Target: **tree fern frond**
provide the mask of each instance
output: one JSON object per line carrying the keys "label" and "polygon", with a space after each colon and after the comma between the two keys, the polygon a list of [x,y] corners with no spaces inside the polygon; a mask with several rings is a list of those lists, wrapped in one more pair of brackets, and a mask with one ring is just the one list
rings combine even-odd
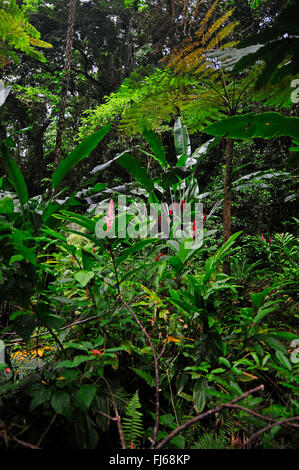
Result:
{"label": "tree fern frond", "polygon": [[212,49],[221,43],[235,28],[239,23],[238,21],[234,22],[229,24],[225,27],[208,43],[206,47],[206,50],[210,50]]}
{"label": "tree fern frond", "polygon": [[22,51],[29,55],[34,57],[42,61],[46,61],[44,57],[35,47],[52,47],[52,45],[44,41],[40,40],[40,34],[33,25],[30,24],[24,12],[20,8],[15,0],[8,0],[10,1],[0,3],[0,33],[1,55],[1,61],[3,65],[6,62],[8,58],[15,60],[18,58],[12,49],[17,49]]}
{"label": "tree fern frond", "polygon": [[206,25],[215,11],[219,2],[219,0],[216,0],[210,9],[205,16],[200,25],[200,27],[198,31],[194,34],[199,38],[201,38],[204,32],[205,28]]}
{"label": "tree fern frond", "polygon": [[204,44],[205,45],[213,34],[215,32],[227,21],[234,11],[230,10],[229,11],[224,14],[224,15],[214,22],[214,23],[207,32],[203,35],[202,40],[202,44]]}

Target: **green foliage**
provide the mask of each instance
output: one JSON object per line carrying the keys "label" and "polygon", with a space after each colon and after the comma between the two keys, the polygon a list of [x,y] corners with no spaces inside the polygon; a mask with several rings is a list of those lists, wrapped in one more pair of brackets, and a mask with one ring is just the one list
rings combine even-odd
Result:
{"label": "green foliage", "polygon": [[126,410],[126,414],[122,421],[124,434],[126,442],[129,447],[135,448],[137,443],[138,443],[139,439],[143,437],[143,432],[142,413],[138,410],[142,407],[139,398],[138,391],[136,391],[134,395],[129,402]]}
{"label": "green foliage", "polygon": [[[156,447],[168,434],[197,415],[210,411],[205,418],[186,428],[168,442],[169,449],[296,448],[295,424],[298,419],[298,241],[295,234],[298,219],[294,218],[295,174],[284,170],[289,148],[283,137],[298,139],[298,123],[289,110],[280,115],[266,109],[269,84],[256,94],[253,85],[260,71],[259,66],[239,76],[209,61],[220,56],[216,48],[230,34],[235,39],[235,21],[221,29],[232,12],[216,17],[217,3],[223,8],[225,2],[214,2],[194,27],[195,35],[169,56],[172,66],[147,76],[153,65],[134,72],[95,114],[90,113],[82,130],[83,142],[63,159],[53,174],[49,163],[42,195],[33,193],[31,182],[39,176],[25,174],[29,157],[24,150],[30,138],[44,146],[39,129],[49,126],[46,144],[50,149],[57,115],[57,87],[61,87],[62,77],[53,60],[46,71],[20,81],[1,109],[5,120],[14,105],[39,120],[39,109],[47,120],[9,138],[1,125],[1,164],[5,174],[0,177],[0,285],[1,337],[5,346],[5,362],[0,364],[1,447],[17,449],[28,445],[49,449],[58,447],[107,449]],[[71,132],[76,131],[81,114],[76,101],[88,100],[94,90],[90,83],[97,80],[97,90],[105,82],[102,67],[90,68],[95,56],[90,54],[91,35],[79,30],[76,46],[85,50],[74,52],[76,75],[71,77],[73,97],[68,112]],[[151,13],[150,4],[112,1],[97,3],[97,8],[109,10],[120,38],[131,36],[131,52],[140,44],[138,34]],[[220,218],[223,200],[223,157],[223,137],[247,140],[235,144],[232,153],[232,235],[224,243]],[[138,139],[121,140],[109,124],[121,114],[120,127],[130,134],[141,133],[146,149]],[[157,226],[159,236],[138,237],[127,229],[138,226]],[[148,211],[158,203],[157,215],[152,218],[133,212],[140,201]],[[175,237],[181,213],[192,216],[184,234]],[[186,35],[196,19],[191,8],[182,15]],[[130,20],[129,31],[111,14],[121,8]],[[208,124],[217,137],[206,141],[205,135],[190,134]],[[116,198],[125,193],[133,211],[123,216],[124,207]],[[37,11],[41,1],[27,0],[21,11]],[[108,43],[98,50],[116,68]],[[239,406],[222,406],[246,393]],[[117,232],[121,216],[127,230],[124,237]],[[259,22],[259,2],[249,2]],[[252,112],[223,121],[214,122],[232,114]],[[8,122],[6,131],[18,130],[18,123]],[[194,206],[203,201],[203,214],[196,214]],[[75,184],[74,167],[83,179]],[[61,15],[68,10],[62,2],[58,2]],[[98,152],[97,145],[105,137],[106,143]],[[92,8],[91,2],[85,2],[81,10]],[[140,20],[138,15],[144,7],[147,14]],[[85,27],[94,30],[92,17]],[[178,27],[180,17],[169,19]],[[279,96],[273,106],[287,100]],[[249,390],[263,384],[254,395]],[[168,138],[167,131],[173,131],[174,141]],[[70,138],[64,149],[74,146]],[[87,103],[99,102],[98,95]],[[128,73],[123,61],[121,73]],[[164,239],[165,224],[170,233]],[[128,183],[125,171],[133,177]],[[275,86],[271,89],[275,100]]]}
{"label": "green foliage", "polygon": [[256,88],[260,89],[270,81],[273,83],[277,83],[287,75],[295,75],[299,72],[298,61],[299,63],[298,48],[298,6],[296,0],[291,0],[277,17],[271,27],[268,27],[263,31],[251,36],[240,42],[238,46],[240,48],[256,44],[262,45],[256,52],[247,55],[240,60],[234,67],[234,72],[239,72],[253,65],[260,60],[267,62],[256,83]]}
{"label": "green foliage", "polygon": [[4,66],[8,58],[17,61],[18,57],[14,51],[14,49],[18,49],[39,60],[45,62],[46,60],[42,53],[35,49],[37,47],[50,48],[52,45],[40,39],[40,34],[29,22],[26,15],[26,11],[29,6],[27,1],[24,9],[19,7],[19,6],[15,0],[0,1],[0,47],[1,61]]}

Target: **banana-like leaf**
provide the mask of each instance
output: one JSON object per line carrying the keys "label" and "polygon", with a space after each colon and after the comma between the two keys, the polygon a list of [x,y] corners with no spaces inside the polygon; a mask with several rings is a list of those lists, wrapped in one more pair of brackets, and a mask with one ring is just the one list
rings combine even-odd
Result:
{"label": "banana-like leaf", "polygon": [[27,203],[28,199],[28,192],[26,184],[23,176],[15,161],[11,158],[6,147],[5,142],[0,147],[0,152],[4,160],[4,161],[8,176],[16,191],[18,197],[22,206]]}
{"label": "banana-like leaf", "polygon": [[88,137],[71,152],[66,158],[61,161],[52,176],[51,183],[54,190],[57,188],[70,169],[76,165],[82,160],[86,158],[97,146],[102,139],[103,139],[110,129],[111,125],[110,124],[105,126],[100,130],[94,133]]}
{"label": "banana-like leaf", "polygon": [[261,138],[268,139],[279,136],[288,136],[292,137],[296,140],[299,140],[299,118],[295,117],[287,117],[275,112],[267,112],[259,114],[251,113],[243,115],[230,117],[226,119],[216,122],[208,126],[204,130],[204,132],[210,135],[219,136],[224,136],[228,138],[237,139]]}
{"label": "banana-like leaf", "polygon": [[152,179],[148,175],[146,171],[139,163],[134,157],[129,154],[125,154],[118,158],[117,162],[131,174],[132,174],[137,181],[142,184],[145,189],[150,192],[154,189],[154,183]]}
{"label": "banana-like leaf", "polygon": [[191,154],[191,146],[188,132],[186,126],[182,124],[181,120],[182,119],[178,118],[175,123],[174,126],[174,141],[176,149],[177,155],[179,157],[184,154],[188,158]]}
{"label": "banana-like leaf", "polygon": [[[210,135],[219,136],[224,136],[228,138],[237,139],[263,138],[268,139],[280,136],[288,136],[293,138],[297,143],[299,140],[299,118],[295,117],[287,117],[275,112],[268,112],[259,114],[251,113],[239,116],[234,116],[214,123],[208,126],[204,130],[204,132]],[[298,162],[297,153],[287,161],[288,166],[297,166]],[[297,151],[297,147],[291,147],[290,150]]]}
{"label": "banana-like leaf", "polygon": [[153,153],[153,158],[155,158],[160,164],[163,169],[165,169],[168,165],[168,164],[165,157],[165,150],[161,142],[156,135],[151,129],[144,129],[142,132],[143,137],[145,138],[149,146]]}

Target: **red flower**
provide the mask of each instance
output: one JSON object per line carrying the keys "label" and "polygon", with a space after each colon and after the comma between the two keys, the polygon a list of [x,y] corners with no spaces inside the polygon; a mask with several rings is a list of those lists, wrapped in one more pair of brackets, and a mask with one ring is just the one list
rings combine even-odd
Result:
{"label": "red flower", "polygon": [[173,211],[169,210],[169,216],[172,216],[172,212]]}
{"label": "red flower", "polygon": [[204,213],[204,218],[203,219],[205,223],[207,217],[207,213],[205,211]]}
{"label": "red flower", "polygon": [[92,355],[97,356],[97,355],[101,356],[104,352],[104,349],[100,350],[101,351],[94,349],[91,350]]}
{"label": "red flower", "polygon": [[158,261],[164,254],[165,253],[161,253],[160,255],[156,257],[155,261]]}
{"label": "red flower", "polygon": [[93,253],[95,253],[96,249],[94,247],[93,249]]}
{"label": "red flower", "polygon": [[183,212],[186,204],[186,202],[187,201],[183,200],[181,202],[181,212]]}
{"label": "red flower", "polygon": [[272,238],[270,238],[269,241],[270,244],[272,244]]}
{"label": "red flower", "polygon": [[264,240],[263,233],[261,236],[261,241],[263,241]]}
{"label": "red flower", "polygon": [[11,368],[7,368],[6,367],[5,372],[9,374],[11,372],[10,369]]}

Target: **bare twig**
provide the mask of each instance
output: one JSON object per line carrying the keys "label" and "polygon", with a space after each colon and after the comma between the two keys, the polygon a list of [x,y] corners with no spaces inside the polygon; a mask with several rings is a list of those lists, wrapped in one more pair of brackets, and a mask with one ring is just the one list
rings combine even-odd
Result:
{"label": "bare twig", "polygon": [[266,432],[272,428],[273,427],[279,426],[287,423],[292,421],[299,420],[299,416],[297,416],[295,417],[287,418],[279,421],[279,420],[269,424],[269,425],[261,429],[244,442],[242,446],[243,448],[256,438],[258,437],[265,432]]}
{"label": "bare twig", "polygon": [[[252,410],[240,405],[233,405],[227,404],[226,407],[239,409],[244,411],[252,415],[265,421],[272,422],[276,422],[279,421],[275,419],[268,416],[262,415]],[[299,428],[299,425],[298,425],[291,423],[287,423],[287,425],[297,428]]]}
{"label": "bare twig", "polygon": [[55,413],[46,429],[42,435],[37,443],[37,446],[40,446],[41,443],[51,427],[55,420],[57,416],[57,413]]}
{"label": "bare twig", "polygon": [[167,324],[166,331],[166,336],[164,345],[159,356],[158,357],[158,362],[161,359],[165,351],[167,345],[168,339],[169,328]]}
{"label": "bare twig", "polygon": [[166,444],[174,437],[188,427],[203,419],[211,416],[217,413],[227,406],[232,405],[246,398],[251,394],[255,393],[255,392],[264,390],[264,385],[260,385],[241,395],[241,396],[237,397],[228,403],[224,403],[213,409],[198,415],[183,424],[167,435],[154,449],[160,449]]}
{"label": "bare twig", "polygon": [[42,449],[39,447],[34,445],[21,440],[11,435],[9,435],[10,439],[24,447],[31,449],[35,449],[37,450]]}
{"label": "bare twig", "polygon": [[123,431],[121,423],[121,418],[119,414],[118,410],[112,391],[108,381],[107,381],[104,376],[103,379],[105,382],[110,393],[113,406],[115,413],[115,418],[114,420],[116,421],[120,438],[122,447],[122,449],[126,449],[126,446]]}

